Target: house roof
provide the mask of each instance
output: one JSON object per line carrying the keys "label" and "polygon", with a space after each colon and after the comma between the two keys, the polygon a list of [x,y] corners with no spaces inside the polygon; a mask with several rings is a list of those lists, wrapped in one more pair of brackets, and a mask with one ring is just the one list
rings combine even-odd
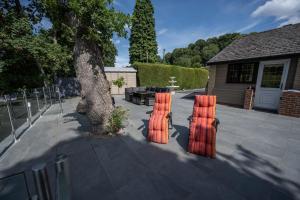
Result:
{"label": "house roof", "polygon": [[209,65],[224,62],[260,58],[289,55],[296,54],[300,54],[300,23],[297,24],[284,26],[280,28],[275,29],[258,33],[254,33],[241,38],[234,41],[215,56],[207,62]]}
{"label": "house roof", "polygon": [[106,72],[124,72],[122,73],[128,72],[133,73],[137,72],[134,68],[128,67],[105,67],[104,70]]}

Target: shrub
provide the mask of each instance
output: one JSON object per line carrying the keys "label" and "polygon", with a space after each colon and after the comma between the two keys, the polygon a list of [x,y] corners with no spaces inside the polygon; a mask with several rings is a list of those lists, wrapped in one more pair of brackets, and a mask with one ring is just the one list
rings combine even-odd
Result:
{"label": "shrub", "polygon": [[134,63],[133,66],[137,71],[138,81],[139,86],[146,86],[144,87],[150,86],[165,87],[171,84],[169,82],[171,76],[175,76],[177,83],[174,85],[178,85],[180,89],[188,89],[203,88],[206,86],[208,78],[208,70],[205,68],[192,68],[161,64],[157,63],[158,64],[140,63]]}
{"label": "shrub", "polygon": [[121,77],[113,81],[113,84],[119,88],[121,88],[126,84],[125,81],[124,77]]}
{"label": "shrub", "polygon": [[124,128],[124,121],[127,119],[128,115],[128,111],[119,106],[115,108],[111,114],[110,118],[109,119],[108,126],[107,128],[109,133],[112,134],[118,133],[119,130],[123,128]]}

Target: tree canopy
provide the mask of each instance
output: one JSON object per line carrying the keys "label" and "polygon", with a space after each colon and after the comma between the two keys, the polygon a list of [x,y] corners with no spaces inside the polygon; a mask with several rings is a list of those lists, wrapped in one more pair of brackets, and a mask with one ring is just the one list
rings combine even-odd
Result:
{"label": "tree canopy", "polygon": [[[120,36],[125,36],[126,32],[124,27],[128,20],[128,16],[114,10],[111,0],[95,0],[85,1],[73,0],[67,1],[45,0],[32,0],[25,4],[18,0],[4,0],[0,2],[0,89],[1,93],[25,87],[30,88],[35,87],[39,87],[54,81],[55,77],[60,76],[75,76],[73,61],[73,50],[76,37],[80,36],[97,44],[102,50],[102,66],[114,66],[117,50],[112,41],[113,34],[116,33]],[[47,19],[51,22],[51,26],[46,29],[36,27],[41,21]],[[72,23],[71,19],[75,16],[78,23]],[[69,14],[73,12],[73,16]]]}
{"label": "tree canopy", "polygon": [[59,43],[64,45],[67,44],[72,51],[74,46],[74,41],[76,37],[81,37],[97,44],[101,49],[103,56],[102,64],[105,66],[115,66],[115,58],[117,54],[117,50],[112,41],[113,34],[115,33],[119,36],[126,36],[126,31],[124,27],[128,22],[129,16],[115,10],[112,5],[113,0],[91,0],[87,1],[71,0],[67,2],[50,0],[39,0],[40,10],[44,11],[46,17],[50,19],[53,24],[53,37],[55,37]]}
{"label": "tree canopy", "polygon": [[164,58],[164,61],[169,64],[187,67],[198,67],[205,66],[206,62],[227,46],[236,39],[242,37],[242,35],[238,33],[230,33],[232,34],[227,34],[217,37],[208,38],[207,40],[200,39],[198,40],[194,43],[189,44],[188,47],[184,48],[178,48],[174,49],[172,53],[167,53]]}
{"label": "tree canopy", "polygon": [[152,63],[157,61],[158,48],[157,45],[155,28],[154,9],[151,0],[136,0],[136,2],[133,14],[131,21],[132,23],[130,41],[129,56],[130,54],[130,63],[139,62],[147,62]]}
{"label": "tree canopy", "polygon": [[69,51],[60,45],[54,43],[50,36],[49,31],[43,30],[34,33],[34,25],[41,20],[40,15],[36,14],[32,4],[26,6],[22,6],[19,1],[5,0],[0,3],[0,50],[1,48],[0,57],[0,91],[3,92],[25,87],[34,87],[43,86],[43,80],[46,83],[52,80],[59,71],[67,72],[69,68],[67,67],[71,57],[71,55]]}

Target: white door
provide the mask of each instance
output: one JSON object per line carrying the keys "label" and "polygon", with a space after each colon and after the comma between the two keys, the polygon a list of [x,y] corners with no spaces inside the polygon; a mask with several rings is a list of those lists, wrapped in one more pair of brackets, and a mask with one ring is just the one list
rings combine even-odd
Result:
{"label": "white door", "polygon": [[280,98],[282,93],[282,91],[285,87],[290,60],[281,60],[267,61],[261,62],[259,67],[256,87],[255,98],[255,107],[273,110],[277,110],[279,105]]}

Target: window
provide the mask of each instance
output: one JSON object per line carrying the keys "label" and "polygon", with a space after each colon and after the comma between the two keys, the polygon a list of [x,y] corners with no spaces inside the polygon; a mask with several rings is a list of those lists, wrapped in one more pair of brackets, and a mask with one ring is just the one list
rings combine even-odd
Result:
{"label": "window", "polygon": [[249,83],[253,84],[256,83],[257,76],[258,70],[258,63],[237,63],[235,64],[229,64],[228,67],[227,79],[227,83]]}
{"label": "window", "polygon": [[265,65],[264,67],[262,80],[261,85],[261,87],[270,88],[280,88],[284,65],[280,64],[276,64],[278,65]]}

